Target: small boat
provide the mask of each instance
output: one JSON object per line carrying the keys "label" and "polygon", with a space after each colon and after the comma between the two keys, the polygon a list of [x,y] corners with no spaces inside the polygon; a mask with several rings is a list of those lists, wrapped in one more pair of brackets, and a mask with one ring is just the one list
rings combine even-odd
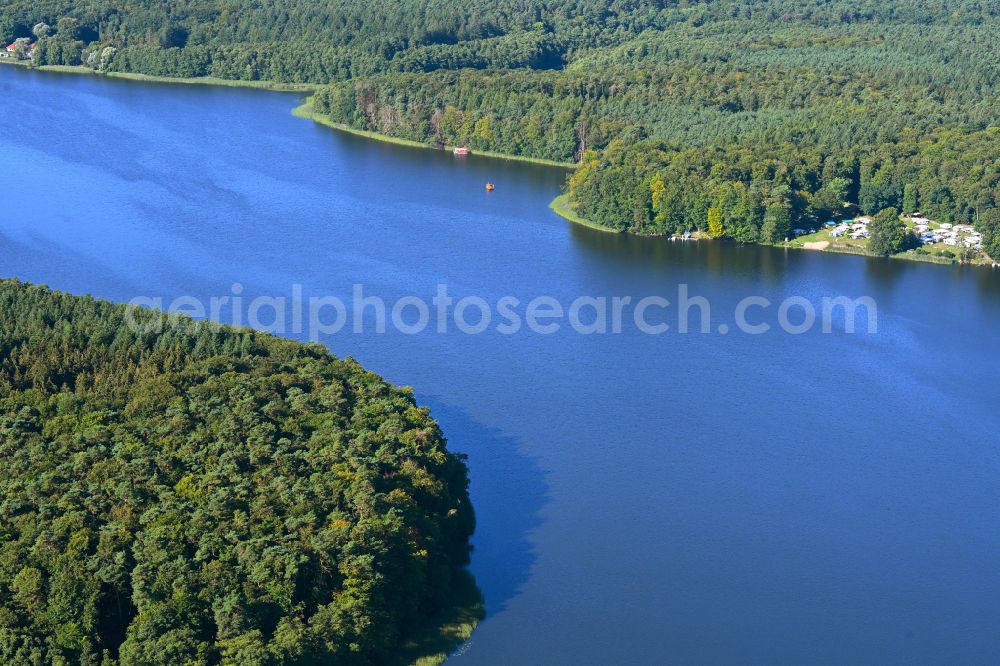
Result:
{"label": "small boat", "polygon": [[458,147],[453,150],[455,156],[462,156],[469,155],[469,148],[462,146],[464,147]]}
{"label": "small boat", "polygon": [[491,192],[495,190],[495,185],[491,182],[487,182],[485,187],[486,191]]}

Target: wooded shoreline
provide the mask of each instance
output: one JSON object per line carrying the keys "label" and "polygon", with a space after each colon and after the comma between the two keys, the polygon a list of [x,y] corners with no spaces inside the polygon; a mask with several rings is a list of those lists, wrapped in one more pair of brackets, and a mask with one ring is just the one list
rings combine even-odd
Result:
{"label": "wooded shoreline", "polygon": [[[220,79],[210,77],[188,78],[159,77],[140,74],[113,72],[103,73],[84,66],[43,66],[33,67],[28,63],[7,60],[0,63],[24,67],[43,72],[92,75],[137,82],[222,86],[265,90],[277,92],[313,92],[319,87],[311,84],[289,84],[266,81],[247,81]],[[386,143],[420,149],[436,149],[430,144],[359,129],[335,121],[314,111],[310,96],[292,110],[294,116],[312,121],[335,130]],[[571,205],[568,194],[562,193],[550,203],[550,209],[562,218],[575,224],[606,233],[631,233],[638,236],[646,235],[611,228],[580,216]],[[474,151],[474,155],[484,157],[536,164],[570,170],[574,168],[574,164],[551,160],[485,151]],[[972,265],[992,267],[997,265],[988,261],[968,262],[924,255],[911,252],[892,255],[894,259],[945,265]],[[788,243],[781,243],[773,246],[792,249],[864,256],[872,256],[864,252],[843,250],[830,247],[821,249]],[[447,151],[455,147],[446,146]]]}

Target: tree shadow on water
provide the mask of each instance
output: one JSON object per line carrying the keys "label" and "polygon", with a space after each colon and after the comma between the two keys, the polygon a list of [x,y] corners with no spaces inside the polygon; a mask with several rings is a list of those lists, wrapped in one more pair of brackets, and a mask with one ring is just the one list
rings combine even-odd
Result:
{"label": "tree shadow on water", "polygon": [[515,440],[477,422],[458,407],[433,400],[422,399],[442,428],[452,451],[467,454],[470,480],[470,494],[477,521],[471,565],[456,582],[452,603],[427,621],[410,636],[387,666],[436,666],[468,649],[473,630],[483,620],[502,611],[528,580],[535,558],[530,539],[531,531],[540,524],[539,511],[547,498],[547,487],[541,469],[534,460],[518,452]]}
{"label": "tree shadow on water", "polygon": [[548,490],[543,471],[535,460],[521,453],[515,440],[475,421],[458,407],[433,400],[423,400],[430,407],[432,415],[440,424],[449,443],[450,450],[467,454],[470,480],[470,493],[478,524],[473,539],[474,547],[470,569],[484,598],[487,618],[503,610],[528,580],[536,557],[531,540],[531,532],[540,525],[540,510],[548,498]]}

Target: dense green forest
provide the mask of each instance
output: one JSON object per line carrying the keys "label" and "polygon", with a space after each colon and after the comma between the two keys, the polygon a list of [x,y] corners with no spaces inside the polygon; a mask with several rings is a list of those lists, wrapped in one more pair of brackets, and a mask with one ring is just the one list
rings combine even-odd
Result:
{"label": "dense green forest", "polygon": [[452,585],[468,557],[473,520],[463,458],[447,451],[440,429],[407,390],[396,389],[350,360],[338,360],[320,347],[119,306],[10,281],[0,282],[0,525],[0,663],[7,665],[352,664],[383,663],[409,633],[448,601]]}
{"label": "dense green forest", "polygon": [[876,2],[761,0],[548,0],[451,1],[263,0],[251,3],[192,0],[122,2],[117,0],[0,0],[0,32],[7,38],[40,34],[36,64],[84,64],[99,70],[324,84],[314,98],[314,109],[341,124],[403,138],[580,164],[568,191],[581,216],[616,229],[656,235],[694,229],[747,242],[783,241],[792,228],[859,211],[871,214],[893,206],[906,214],[916,208],[942,222],[971,222],[990,232],[983,212],[1000,207],[1000,57],[1000,0],[892,0]]}

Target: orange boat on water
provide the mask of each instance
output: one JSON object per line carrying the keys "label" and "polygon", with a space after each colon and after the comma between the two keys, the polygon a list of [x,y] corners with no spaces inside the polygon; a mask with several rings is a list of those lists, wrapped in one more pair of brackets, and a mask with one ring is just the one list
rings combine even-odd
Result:
{"label": "orange boat on water", "polygon": [[491,192],[495,190],[495,186],[492,182],[488,182],[485,187],[488,192]]}
{"label": "orange boat on water", "polygon": [[469,155],[469,149],[463,146],[462,147],[458,147],[454,149],[454,155],[458,156],[462,156]]}

